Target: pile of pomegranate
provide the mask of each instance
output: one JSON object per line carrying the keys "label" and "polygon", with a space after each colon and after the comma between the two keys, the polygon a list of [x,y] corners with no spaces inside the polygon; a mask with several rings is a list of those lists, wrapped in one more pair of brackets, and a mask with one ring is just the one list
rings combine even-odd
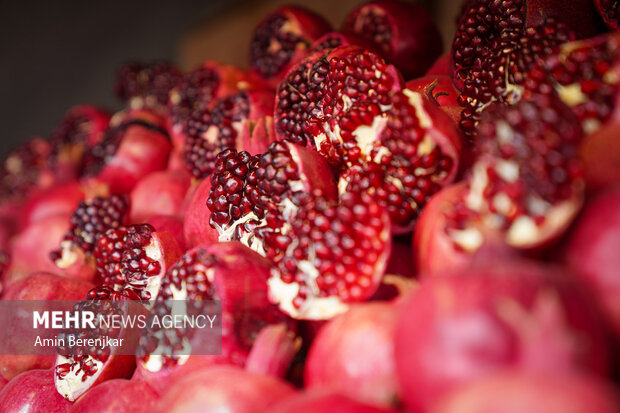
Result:
{"label": "pile of pomegranate", "polygon": [[440,34],[429,14],[416,4],[392,0],[374,0],[351,11],[337,31],[321,15],[297,6],[282,7],[265,16],[255,29],[249,47],[249,70],[209,60],[188,73],[167,62],[127,63],[117,73],[116,92],[125,107],[115,114],[91,105],[73,106],[48,138],[33,138],[6,156],[0,171],[0,270],[2,300],[46,300],[137,301],[148,311],[166,311],[166,300],[219,300],[222,313],[222,352],[217,355],[180,354],[173,340],[154,331],[138,344],[137,355],[87,353],[54,356],[0,355],[0,412],[378,412],[444,413],[531,412],[619,412],[620,274],[620,43],[618,2],[607,0],[466,0],[460,12],[451,49],[442,54]]}

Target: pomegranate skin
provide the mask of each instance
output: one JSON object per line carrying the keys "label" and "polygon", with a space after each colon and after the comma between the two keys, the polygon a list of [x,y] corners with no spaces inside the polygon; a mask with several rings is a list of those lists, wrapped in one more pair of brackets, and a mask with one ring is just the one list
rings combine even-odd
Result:
{"label": "pomegranate skin", "polygon": [[460,388],[437,404],[430,412],[435,413],[485,413],[492,412],[513,413],[581,413],[586,412],[609,413],[616,413],[620,411],[620,400],[616,391],[606,384],[585,376],[568,376],[560,375],[550,376],[530,374],[518,371],[506,371],[475,381]]}
{"label": "pomegranate skin", "polygon": [[564,253],[565,261],[577,276],[591,287],[603,308],[617,337],[620,338],[620,302],[618,298],[620,294],[620,275],[617,270],[620,266],[620,257],[618,253],[618,246],[620,242],[620,188],[615,188],[601,194],[588,204],[568,239]]}
{"label": "pomegranate skin", "polygon": [[219,237],[218,232],[209,225],[209,220],[211,213],[206,204],[211,188],[211,179],[207,178],[196,184],[195,188],[190,188],[185,209],[184,226],[183,230],[185,239],[186,247],[191,248],[200,245],[208,245],[217,242]]}
{"label": "pomegranate skin", "polygon": [[21,217],[20,228],[24,228],[33,223],[45,218],[58,215],[67,215],[73,213],[80,201],[84,200],[85,193],[79,183],[76,181],[67,184],[59,185],[33,193],[26,201],[21,212]]}
{"label": "pomegranate skin", "polygon": [[563,374],[576,371],[602,374],[609,368],[607,338],[597,310],[592,304],[592,297],[562,271],[544,268],[535,263],[503,260],[495,262],[490,259],[481,266],[424,279],[405,303],[396,329],[395,354],[398,378],[405,406],[415,411],[427,409],[438,400],[462,384],[500,370],[513,367],[539,373]]}
{"label": "pomegranate skin", "polygon": [[458,102],[459,93],[453,86],[451,78],[446,75],[428,75],[410,80],[406,84],[406,88],[422,94],[431,101],[442,107],[456,107],[460,106]]}
{"label": "pomegranate skin", "polygon": [[161,399],[158,405],[158,411],[164,413],[196,412],[201,411],[209,412],[222,411],[229,413],[251,413],[265,411],[281,399],[295,393],[294,389],[288,384],[273,378],[247,372],[240,369],[228,367],[215,367],[185,376],[172,385]]}
{"label": "pomegranate skin", "polygon": [[270,411],[272,413],[313,413],[317,412],[332,413],[395,413],[396,411],[368,405],[359,402],[344,395],[336,393],[312,392],[304,392],[292,396],[275,405]]}
{"label": "pomegranate skin", "polygon": [[320,331],[310,347],[304,372],[305,384],[308,389],[322,388],[331,390],[369,404],[386,407],[391,407],[398,399],[398,387],[393,350],[393,343],[399,307],[390,302],[374,302],[352,306],[350,310],[328,322]]}
{"label": "pomegranate skin", "polygon": [[71,403],[58,394],[54,386],[53,375],[53,370],[31,370],[16,377],[5,386],[0,393],[0,404],[2,413],[36,413],[40,412],[53,413],[61,413],[68,412],[71,407]]}
{"label": "pomegranate skin", "polygon": [[90,390],[76,401],[70,410],[70,413],[87,413],[91,412],[104,413],[113,413],[123,411],[130,411],[136,413],[147,413],[152,411],[156,404],[158,397],[157,393],[144,382],[121,379],[113,379],[99,385]]}
{"label": "pomegranate skin", "polygon": [[[4,279],[7,286],[11,283],[30,274],[31,272],[36,271],[58,272],[59,269],[50,258],[49,252],[57,248],[63,238],[66,231],[69,227],[70,214],[65,215],[57,215],[45,218],[33,223],[26,228],[13,239],[13,244],[11,250],[11,262]],[[85,274],[86,279],[93,275],[91,274]]]}
{"label": "pomegranate skin", "polygon": [[450,52],[446,52],[437,58],[425,74],[425,76],[450,76]]}
{"label": "pomegranate skin", "polygon": [[180,217],[182,213],[183,201],[191,183],[191,179],[189,175],[186,171],[159,171],[152,173],[140,180],[134,188],[130,195],[130,202],[131,208],[130,221],[134,223],[142,222],[155,215],[168,215]]}

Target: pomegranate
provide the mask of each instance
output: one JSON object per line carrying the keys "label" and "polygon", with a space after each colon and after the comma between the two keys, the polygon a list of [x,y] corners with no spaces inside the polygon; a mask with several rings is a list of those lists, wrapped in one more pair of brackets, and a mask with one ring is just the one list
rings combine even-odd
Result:
{"label": "pomegranate", "polygon": [[[286,140],[305,146],[315,147],[334,165],[341,166],[345,161],[344,157],[350,151],[358,156],[361,151],[367,149],[377,137],[377,129],[385,124],[385,116],[382,114],[391,108],[392,96],[402,88],[402,79],[396,69],[387,63],[378,55],[355,46],[341,46],[336,48],[313,53],[291,69],[278,87],[276,98],[275,115],[275,132],[279,139]],[[341,126],[346,126],[347,136],[347,146],[340,132]]]}
{"label": "pomegranate", "polygon": [[[378,128],[376,134],[370,133],[367,137],[374,141],[358,148],[354,146],[360,141],[354,137],[352,143],[351,128],[356,128],[352,135],[360,137],[359,128],[364,128],[355,124],[358,113],[353,109],[341,120],[343,145],[347,153],[345,157],[354,164],[340,176],[339,188],[354,192],[367,192],[377,199],[381,205],[387,209],[390,215],[393,234],[401,234],[411,232],[418,214],[429,197],[443,186],[450,183],[455,179],[458,170],[461,150],[461,138],[456,128],[444,113],[429,101],[423,98],[421,94],[406,89],[403,93],[393,95],[392,107],[387,113],[384,126]],[[351,127],[349,121],[354,122]]]}
{"label": "pomegranate", "polygon": [[84,156],[84,175],[109,185],[111,193],[127,193],[131,191],[140,179],[153,172],[166,168],[171,148],[170,138],[165,130],[157,123],[163,123],[163,120],[154,114],[147,111],[131,111],[127,113],[119,114],[121,123],[112,125],[107,131],[105,137],[96,145],[91,148]]}
{"label": "pomegranate", "polygon": [[468,136],[473,136],[480,112],[490,103],[495,102],[513,103],[521,98],[524,80],[530,68],[550,54],[561,44],[575,38],[576,33],[579,37],[589,37],[598,32],[597,17],[591,1],[587,0],[574,1],[569,5],[561,1],[509,0],[498,2],[487,0],[470,0],[464,5],[457,23],[457,30],[452,46],[451,63],[451,73],[455,86],[461,91],[460,102],[465,108],[462,113],[461,126]]}
{"label": "pomegranate", "polygon": [[261,328],[266,325],[283,323],[286,319],[269,302],[267,296],[267,280],[271,266],[270,262],[255,252],[237,242],[229,242],[197,247],[190,250],[180,258],[170,268],[162,281],[159,293],[152,309],[152,314],[171,314],[173,300],[220,300],[222,307],[222,355],[210,355],[202,345],[199,354],[188,357],[191,350],[191,342],[179,347],[181,343],[188,342],[182,331],[169,332],[155,327],[146,329],[141,339],[139,350],[139,368],[143,369],[141,376],[156,389],[163,387],[156,382],[163,380],[169,380],[174,370],[183,366],[188,359],[193,359],[193,363],[225,363],[243,366],[254,341]]}
{"label": "pomegranate", "polygon": [[310,45],[321,36],[331,30],[330,24],[322,17],[312,11],[296,6],[284,6],[275,10],[261,20],[254,30],[250,43],[249,59],[251,71],[254,75],[275,87],[282,80],[283,76],[291,66],[305,56]]}
{"label": "pomegranate", "polygon": [[578,121],[567,106],[553,96],[536,95],[530,100],[522,100],[511,106],[496,103],[487,108],[480,123],[477,147],[480,155],[473,166],[464,188],[447,191],[434,203],[435,210],[428,211],[414,238],[415,248],[428,246],[429,251],[419,250],[416,254],[421,270],[431,272],[438,268],[467,263],[468,257],[486,244],[503,244],[522,251],[541,250],[550,245],[564,233],[578,212],[584,197],[583,169],[578,157],[578,149],[583,137]]}
{"label": "pomegranate", "polygon": [[71,217],[70,225],[58,247],[49,253],[50,260],[54,262],[58,268],[84,278],[91,278],[94,272],[93,252],[98,235],[110,229],[115,229],[124,225],[127,221],[128,209],[128,199],[124,196],[112,195],[108,197],[96,197],[90,200],[80,202]]}
{"label": "pomegranate", "polygon": [[[273,135],[270,131],[265,132],[265,116],[272,116],[274,101],[273,91],[265,89],[242,90],[216,100],[209,105],[193,111],[186,123],[186,137],[184,153],[186,167],[193,177],[200,179],[208,177],[213,171],[217,154],[223,150],[230,148],[245,149],[244,146],[253,146],[255,140],[269,141]],[[246,149],[262,152],[267,146],[256,145]],[[254,132],[261,135],[262,139],[252,139]],[[262,121],[261,125],[257,124]]]}
{"label": "pomegranate", "polygon": [[608,28],[612,30],[618,30],[618,23],[620,18],[618,5],[614,1],[610,0],[594,0],[594,3],[599,13],[603,19]]}
{"label": "pomegranate", "polygon": [[49,159],[52,149],[50,142],[40,138],[31,138],[25,143],[10,152],[3,161],[0,167],[0,193],[6,202],[9,200],[15,200],[20,201],[35,188],[43,188],[51,186],[55,181],[54,175],[50,169]]}
{"label": "pomegranate", "polygon": [[68,110],[59,126],[55,129],[50,138],[51,150],[49,162],[58,182],[65,182],[78,177],[81,171],[84,153],[102,140],[104,133],[108,126],[111,116],[107,111],[90,105],[77,105]]}
{"label": "pomegranate", "polygon": [[186,170],[184,152],[187,130],[187,122],[192,113],[210,105],[214,99],[225,97],[241,90],[249,89],[252,85],[249,74],[242,70],[233,66],[224,65],[214,61],[205,61],[202,65],[189,72],[184,74],[180,82],[170,92],[169,109],[170,113],[168,129],[171,135],[173,146],[168,168],[174,170]]}
{"label": "pomegranate", "polygon": [[442,41],[439,31],[432,18],[422,6],[398,0],[374,0],[366,3],[354,9],[346,16],[342,30],[346,33],[351,33],[362,37],[373,44],[375,49],[381,53],[387,61],[393,64],[402,72],[406,79],[410,79],[422,75],[442,52]]}
{"label": "pomegranate", "polygon": [[[90,282],[79,279],[68,278],[50,273],[42,272],[34,272],[26,277],[12,283],[3,294],[3,300],[81,300],[93,286]],[[53,366],[55,358],[53,355],[23,355],[0,355],[0,375],[9,380],[25,371],[35,369],[47,369]],[[18,329],[32,324],[30,314],[25,315],[17,314],[11,321],[11,328],[16,330],[15,336],[19,336]]]}
{"label": "pomegranate", "polygon": [[620,307],[617,299],[620,289],[620,279],[616,270],[618,263],[618,255],[616,251],[617,240],[620,236],[620,190],[616,189],[604,192],[590,202],[569,236],[565,250],[565,261],[574,272],[578,276],[592,288],[605,311],[617,336],[620,337]]}
{"label": "pomegranate", "polygon": [[156,231],[154,227],[148,224],[139,224],[126,227],[109,229],[98,237],[93,253],[95,259],[98,279],[106,286],[118,291],[123,290],[131,290],[141,301],[153,303],[158,294],[162,279],[168,268],[182,255],[182,251],[173,235],[164,231]]}
{"label": "pomegranate", "polygon": [[352,306],[349,311],[331,320],[321,329],[311,345],[306,361],[304,376],[306,389],[324,388],[372,405],[388,407],[395,405],[399,399],[393,348],[393,344],[399,307],[392,303],[376,302]]}
{"label": "pomegranate", "polygon": [[[324,159],[315,151],[287,142],[274,142],[262,155],[252,156],[247,152],[238,152],[233,149],[226,150],[217,157],[214,173],[211,178],[211,188],[206,204],[211,212],[209,223],[218,232],[220,241],[238,240],[258,252],[265,255],[261,233],[267,230],[278,230],[299,208],[303,197],[315,190],[319,191],[330,200],[336,198],[336,190],[329,167]],[[262,231],[254,231],[258,227],[263,227]]]}
{"label": "pomegranate", "polygon": [[459,385],[503,368],[516,367],[537,373],[544,372],[563,374],[573,371],[603,373],[608,367],[608,353],[605,335],[598,311],[591,304],[593,298],[558,269],[547,269],[535,263],[505,260],[494,262],[488,259],[483,265],[422,280],[419,286],[405,303],[396,329],[395,348],[396,369],[404,402],[412,410],[427,409]]}
{"label": "pomegranate", "polygon": [[116,86],[115,87],[117,96],[124,102],[128,103],[130,107],[139,108],[145,107],[154,108],[167,105],[169,98],[170,90],[180,82],[182,75],[181,71],[171,63],[163,61],[149,63],[133,62],[128,62],[124,64],[118,69]]}
{"label": "pomegranate", "polygon": [[620,411],[620,399],[616,391],[606,384],[586,376],[542,375],[516,371],[505,371],[465,385],[441,401],[432,409],[430,413],[481,413],[497,411],[508,413],[530,412],[535,413],[570,413],[591,412],[610,413]]}
{"label": "pomegranate", "polygon": [[279,400],[296,392],[289,384],[271,377],[248,372],[238,368],[228,367],[214,367],[188,375],[175,382],[162,397],[158,405],[158,412],[175,413],[197,411],[224,411],[234,413],[249,413],[259,411],[266,411]]}
{"label": "pomegranate", "polygon": [[[123,378],[130,378],[135,368],[135,356],[118,354],[123,349],[134,349],[138,339],[137,334],[129,334],[127,329],[122,326],[116,328],[112,325],[107,326],[96,322],[94,329],[68,329],[66,334],[73,334],[77,339],[82,340],[105,337],[122,340],[122,347],[109,346],[103,347],[74,346],[70,348],[59,347],[59,352],[53,369],[54,373],[54,382],[57,392],[68,400],[73,402],[92,388],[110,379]],[[90,311],[97,315],[95,322],[100,316],[111,315],[122,315],[134,308],[138,309],[139,303],[132,306],[122,306],[116,304],[129,300],[137,301],[139,297],[130,289],[125,289],[119,292],[101,285],[89,291],[85,301],[76,304],[75,311]]]}
{"label": "pomegranate", "polygon": [[268,283],[271,300],[279,306],[282,311],[296,319],[328,319],[347,310],[349,304],[369,299],[376,291],[382,279],[391,250],[390,221],[387,212],[367,193],[346,192],[340,197],[339,202],[330,201],[317,194],[308,197],[288,223],[280,230],[264,227],[256,229],[265,241],[266,256],[276,263]]}
{"label": "pomegranate", "polygon": [[121,411],[129,411],[137,413],[151,413],[157,404],[158,396],[153,389],[143,382],[123,379],[113,379],[94,387],[76,401],[71,408],[70,413],[87,413],[91,412],[108,413],[113,413]]}
{"label": "pomegranate", "polygon": [[280,402],[274,405],[270,411],[274,413],[312,413],[316,412],[337,413],[389,413],[394,411],[364,404],[349,397],[338,393],[328,393],[321,391],[306,392],[293,395],[286,398]]}
{"label": "pomegranate", "polygon": [[23,373],[12,380],[0,391],[0,403],[3,413],[32,413],[45,411],[51,413],[63,413],[68,412],[72,404],[56,392],[53,382],[53,370],[32,370],[27,372]]}
{"label": "pomegranate", "polygon": [[130,222],[135,223],[143,222],[154,215],[167,215],[181,217],[184,204],[183,204],[185,196],[190,186],[190,177],[188,173],[184,171],[158,171],[150,174],[139,181],[130,194],[129,198],[131,207]]}

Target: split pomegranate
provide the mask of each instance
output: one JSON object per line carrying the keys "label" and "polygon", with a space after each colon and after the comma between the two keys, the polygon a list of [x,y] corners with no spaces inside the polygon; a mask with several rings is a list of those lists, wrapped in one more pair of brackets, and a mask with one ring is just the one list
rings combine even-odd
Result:
{"label": "split pomegranate", "polygon": [[509,0],[501,1],[479,0],[469,0],[464,6],[457,23],[457,31],[452,45],[451,66],[451,74],[455,85],[461,93],[460,102],[465,108],[462,113],[461,126],[468,136],[474,136],[480,110],[493,102],[513,103],[521,98],[525,77],[531,67],[551,53],[564,42],[574,39],[576,33],[582,37],[587,37],[597,33],[596,17],[590,0],[579,0],[567,4],[561,1]]}
{"label": "split pomegranate", "polygon": [[321,388],[327,389],[373,405],[388,407],[396,405],[399,398],[393,348],[394,336],[400,307],[392,303],[376,302],[354,306],[347,312],[331,320],[321,329],[311,345],[306,361],[304,375],[304,384],[308,389]]}
{"label": "split pomegranate", "polygon": [[142,382],[122,379],[112,379],[94,387],[76,401],[71,408],[70,413],[89,413],[93,412],[104,413],[112,413],[122,411],[129,411],[137,413],[148,413],[152,412],[156,405],[158,396],[149,386]]}
{"label": "split pomegranate", "polygon": [[234,413],[250,413],[260,411],[270,411],[271,406],[281,399],[295,393],[293,387],[286,383],[270,377],[248,372],[238,368],[228,367],[214,367],[188,375],[180,379],[171,386],[158,404],[159,412],[174,413],[197,411],[224,411]]}
{"label": "split pomegranate", "polygon": [[[206,204],[211,212],[209,223],[218,232],[220,241],[237,240],[264,255],[264,241],[261,234],[268,229],[276,231],[299,210],[303,197],[317,189],[329,199],[336,199],[336,189],[329,167],[324,159],[315,151],[287,142],[275,142],[261,155],[251,156],[248,152],[229,149],[217,156],[214,173],[211,178],[211,188]],[[256,231],[256,227],[265,227],[260,231]]]}
{"label": "split pomegranate", "polygon": [[331,30],[330,24],[322,17],[307,9],[296,6],[284,6],[264,17],[254,30],[250,43],[249,59],[252,73],[275,87],[290,67],[305,56],[310,45],[321,36]]}
{"label": "split pomegranate", "polygon": [[11,151],[4,159],[0,168],[0,193],[5,203],[10,200],[21,200],[35,188],[45,188],[50,186],[55,182],[55,178],[50,169],[50,164],[49,159],[52,149],[49,142],[40,138],[31,138],[24,144]]}
{"label": "split pomegranate", "polygon": [[611,413],[620,411],[620,399],[615,391],[607,385],[587,376],[541,375],[515,371],[506,371],[468,384],[460,388],[440,402],[432,409],[430,413],[482,413],[498,411],[505,413],[519,413],[523,412],[542,413],[572,413],[589,412]]}
{"label": "split pomegranate", "polygon": [[271,299],[285,313],[296,319],[328,319],[347,310],[349,304],[369,299],[376,291],[382,279],[391,250],[390,221],[387,213],[370,194],[346,192],[340,197],[339,202],[330,201],[316,193],[311,195],[281,231],[266,227],[256,228],[264,240],[266,254],[276,265],[269,280],[269,291]]}
{"label": "split pomegranate", "polygon": [[124,102],[135,108],[140,108],[144,107],[155,108],[159,106],[164,106],[168,104],[170,90],[180,82],[182,75],[181,71],[175,66],[168,62],[161,61],[151,63],[129,62],[122,65],[117,72],[116,95]]}
{"label": "split pomegranate", "polygon": [[52,370],[31,370],[20,375],[8,383],[0,392],[0,405],[4,413],[33,413],[45,411],[51,413],[65,413],[69,411],[71,407],[71,403],[58,394],[54,386]]}
{"label": "split pomegranate", "polygon": [[275,117],[275,130],[279,139],[286,140],[305,146],[314,147],[326,157],[333,165],[341,166],[346,160],[342,158],[348,153],[343,150],[344,140],[339,131],[344,123],[349,137],[347,148],[358,154],[376,139],[376,129],[385,123],[384,113],[391,108],[392,96],[402,88],[402,79],[396,69],[387,63],[378,55],[355,46],[341,46],[336,48],[314,53],[303,60],[292,68],[278,87],[276,98]]}
{"label": "split pomegranate", "polygon": [[467,258],[485,244],[504,244],[519,250],[541,250],[556,241],[567,229],[581,207],[584,195],[583,168],[578,158],[578,149],[583,136],[578,121],[567,106],[553,96],[536,95],[532,100],[523,100],[512,106],[493,104],[485,112],[479,127],[477,150],[481,154],[474,164],[464,188],[447,192],[434,205],[443,211],[431,210],[426,214],[424,224],[417,228],[414,242],[417,247],[433,246],[433,250],[420,250],[416,252],[422,270],[431,270],[436,262],[439,266],[468,262]]}
{"label": "split pomegranate", "polygon": [[153,172],[166,168],[171,148],[170,138],[166,132],[159,123],[164,123],[160,117],[148,111],[131,111],[126,114],[121,114],[120,124],[114,124],[108,129],[104,138],[84,155],[84,175],[109,185],[111,193],[129,193],[141,178]]}
{"label": "split pomegranate", "polygon": [[86,278],[93,274],[94,266],[92,255],[97,237],[109,229],[117,229],[126,223],[129,208],[127,198],[119,195],[113,195],[108,197],[96,197],[87,201],[81,201],[71,216],[70,225],[58,247],[49,253],[50,259],[61,269]]}
{"label": "split pomegranate", "polygon": [[[57,392],[69,401],[73,402],[94,387],[110,379],[123,378],[129,378],[134,371],[136,362],[135,356],[118,354],[123,348],[132,349],[137,343],[138,338],[136,334],[128,334],[128,330],[122,326],[116,327],[112,324],[106,326],[96,321],[101,316],[123,315],[140,306],[137,301],[139,297],[129,289],[117,291],[105,286],[98,286],[88,292],[87,299],[76,304],[75,311],[92,311],[95,315],[95,329],[68,329],[64,334],[71,334],[80,340],[108,337],[121,340],[122,346],[117,348],[112,346],[101,347],[84,345],[80,346],[60,346],[58,355],[53,369],[54,375],[54,382]],[[130,300],[136,301],[134,305],[125,306],[121,304]]]}
{"label": "split pomegranate", "polygon": [[607,191],[596,198],[588,205],[568,238],[565,254],[565,261],[575,273],[592,288],[605,311],[617,336],[620,337],[620,307],[617,299],[620,289],[620,278],[615,270],[618,266],[617,241],[620,236],[620,190],[616,189]]}
{"label": "split pomegranate", "polygon": [[406,79],[411,79],[424,73],[441,53],[442,49],[442,41],[439,31],[432,18],[424,8],[419,5],[398,0],[378,0],[368,2],[352,10],[345,19],[342,30],[346,33],[351,33],[361,37],[373,44],[375,49],[384,56],[387,61],[393,64],[402,72]]}
{"label": "split pomegranate", "polygon": [[[263,130],[257,129],[257,133],[264,133],[264,118],[273,114],[274,96],[271,90],[256,90],[243,90],[219,99],[206,106],[192,112],[186,124],[186,136],[184,155],[187,169],[195,178],[202,179],[208,177],[213,171],[217,154],[223,150],[230,148],[245,149],[244,146],[249,146],[258,123],[261,119]],[[266,147],[256,146],[257,152],[262,152]],[[272,132],[267,132],[267,141],[273,136]],[[267,146],[271,142],[265,142]]]}
{"label": "split pomegranate", "polygon": [[547,269],[535,263],[504,260],[500,261],[486,260],[485,265],[422,280],[405,304],[396,328],[395,349],[396,369],[404,402],[412,410],[426,410],[458,386],[504,368],[515,367],[538,373],[564,374],[575,371],[602,373],[608,368],[608,349],[603,325],[590,295],[558,269]]}
{"label": "split pomegranate", "polygon": [[339,189],[353,192],[367,192],[377,199],[381,205],[388,210],[392,223],[392,233],[397,234],[410,233],[419,212],[430,196],[443,186],[455,180],[458,171],[461,151],[461,136],[448,117],[437,107],[418,93],[405,89],[403,93],[398,93],[393,96],[391,109],[387,112],[387,118],[377,121],[384,124],[363,138],[370,140],[360,144],[363,126],[356,124],[358,113],[354,108],[340,121],[345,157],[353,165],[340,176]]}
{"label": "split pomegranate", "polygon": [[271,266],[270,262],[255,252],[237,242],[231,242],[196,247],[187,252],[172,265],[162,281],[160,290],[152,310],[152,314],[171,314],[174,300],[188,300],[192,302],[204,300],[218,300],[222,306],[222,355],[212,355],[201,347],[201,352],[190,357],[191,343],[182,331],[168,332],[155,326],[145,330],[140,342],[139,355],[139,366],[142,370],[142,379],[152,384],[154,388],[162,388],[158,381],[166,380],[189,360],[194,359],[193,362],[207,364],[223,363],[243,366],[254,341],[261,328],[266,325],[283,323],[286,319],[269,302],[267,296],[267,280]]}
{"label": "split pomegranate", "polygon": [[67,111],[60,125],[55,129],[50,138],[51,149],[50,160],[50,166],[54,171],[57,181],[62,182],[77,178],[81,171],[84,153],[101,141],[110,121],[111,115],[105,110],[89,105],[77,105]]}
{"label": "split pomegranate", "polygon": [[164,275],[169,267],[181,256],[182,251],[173,235],[167,232],[156,231],[154,227],[148,224],[140,224],[127,227],[113,228],[107,230],[99,236],[94,247],[93,256],[96,262],[97,276],[102,284],[115,290],[131,290],[141,301],[153,303],[157,296]]}

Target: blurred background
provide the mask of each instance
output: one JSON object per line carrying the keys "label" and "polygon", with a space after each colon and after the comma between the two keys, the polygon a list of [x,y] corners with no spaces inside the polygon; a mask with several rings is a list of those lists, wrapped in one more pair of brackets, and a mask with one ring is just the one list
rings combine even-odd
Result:
{"label": "blurred background", "polygon": [[[88,103],[119,110],[119,103],[113,93],[116,71],[122,63],[129,60],[148,61],[164,59],[174,61],[185,70],[193,68],[206,59],[213,59],[247,68],[248,45],[252,30],[269,11],[280,5],[293,3],[303,5],[325,16],[337,29],[349,10],[366,1],[362,0],[220,0],[133,1],[109,0],[102,2],[89,2],[74,0],[38,2],[12,2],[0,0],[0,156],[5,156],[7,152],[31,136],[47,137],[61,119],[68,108],[78,103]],[[454,28],[454,20],[460,8],[461,0],[417,0],[432,12],[443,34],[445,50],[450,46]]]}

